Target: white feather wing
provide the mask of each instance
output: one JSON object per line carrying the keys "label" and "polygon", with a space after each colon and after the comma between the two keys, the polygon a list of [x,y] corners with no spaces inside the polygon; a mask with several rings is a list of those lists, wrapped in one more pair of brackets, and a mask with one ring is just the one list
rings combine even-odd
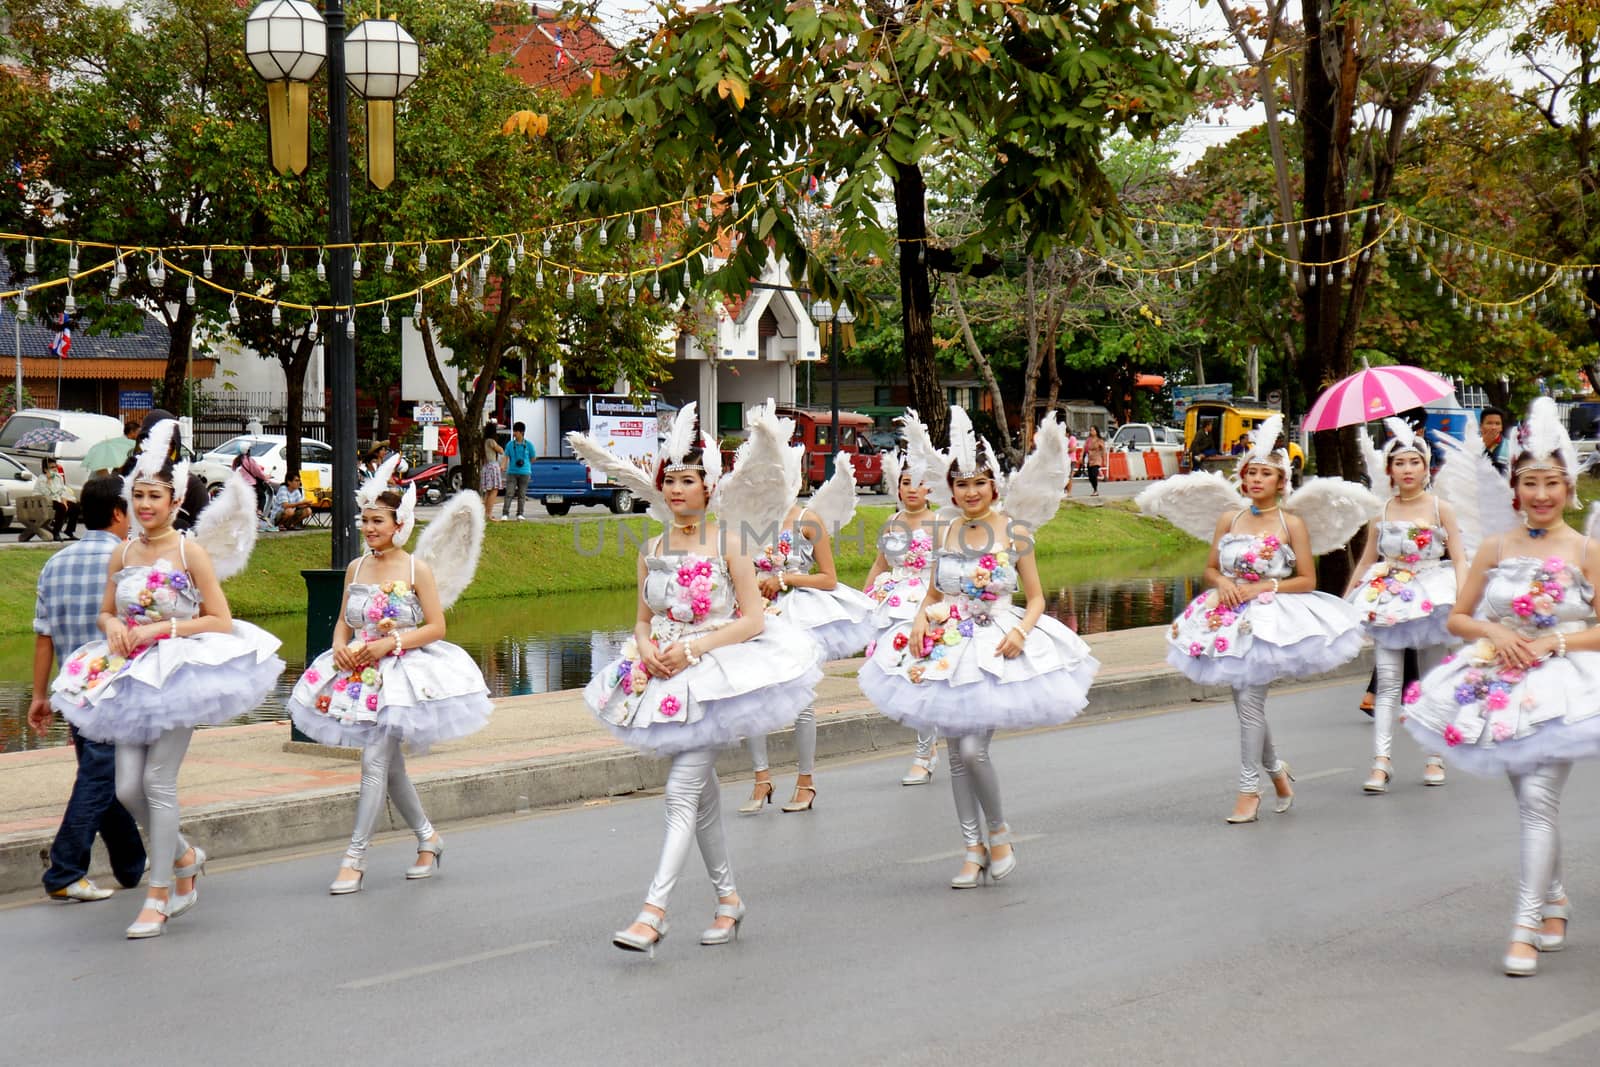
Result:
{"label": "white feather wing", "polygon": [[664,524],[671,521],[664,499],[655,486],[651,475],[631,462],[618,458],[595,439],[576,431],[570,431],[567,439],[575,454],[592,468],[603,471],[609,480],[625,487],[639,499],[647,501],[651,517]]}
{"label": "white feather wing", "polygon": [[1450,503],[1456,514],[1457,524],[1463,539],[1462,554],[1470,562],[1484,540],[1516,525],[1516,513],[1512,506],[1512,493],[1507,478],[1499,472],[1477,444],[1480,439],[1475,419],[1469,419],[1465,431],[1465,444],[1446,435],[1440,434],[1435,442],[1443,457],[1443,462],[1434,479],[1433,490],[1440,499]]}
{"label": "white feather wing", "polygon": [[1322,477],[1309,479],[1283,501],[1283,507],[1303,519],[1307,523],[1312,552],[1321,555],[1341,548],[1381,510],[1382,503],[1376,495],[1357,483],[1340,478]]}
{"label": "white feather wing", "polygon": [[423,530],[413,555],[432,570],[442,606],[447,609],[456,602],[472,581],[479,561],[485,526],[484,505],[478,494],[465,489],[447,500],[435,518]]}
{"label": "white feather wing", "polygon": [[1357,435],[1364,465],[1369,481],[1369,487],[1373,493],[1381,498],[1393,494],[1383,453],[1375,445],[1370,434],[1362,429]]}
{"label": "white feather wing", "polygon": [[206,551],[219,581],[223,581],[243,571],[256,544],[259,518],[256,511],[256,493],[240,472],[233,472],[217,495],[201,512],[191,534]]}
{"label": "white feather wing", "polygon": [[947,483],[948,457],[935,446],[926,425],[913,409],[907,409],[902,419],[907,439],[906,464],[914,483],[926,486],[934,503],[939,506],[954,507],[954,502]]}
{"label": "white feather wing", "polygon": [[788,471],[788,435],[780,420],[763,418],[751,421],[749,437],[737,451],[733,469],[719,480],[711,504],[727,538],[726,550],[744,555],[756,554],[762,545],[775,539],[780,525],[795,500],[795,490]]}
{"label": "white feather wing", "polygon": [[1213,470],[1173,477],[1153,482],[1134,499],[1142,513],[1164,519],[1187,534],[1207,543],[1211,541],[1219,518],[1225,513],[1248,507],[1248,502],[1223,475]]}
{"label": "white feather wing", "polygon": [[1032,450],[1019,469],[1012,474],[1006,482],[1003,506],[1007,516],[1032,528],[1037,528],[1050,520],[1059,509],[1070,471],[1070,459],[1065,429],[1056,419],[1055,412],[1051,412],[1037,425]]}
{"label": "white feather wing", "polygon": [[808,507],[818,519],[831,537],[837,537],[840,530],[852,521],[857,507],[857,485],[853,462],[848,453],[837,453],[834,474],[809,498]]}

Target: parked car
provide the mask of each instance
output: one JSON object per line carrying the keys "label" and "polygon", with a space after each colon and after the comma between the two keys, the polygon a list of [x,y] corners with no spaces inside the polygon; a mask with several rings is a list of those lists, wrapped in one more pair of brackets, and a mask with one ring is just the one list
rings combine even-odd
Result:
{"label": "parked car", "polygon": [[[0,452],[17,460],[27,471],[38,472],[42,459],[53,458],[61,467],[68,484],[74,491],[80,489],[90,473],[84,470],[81,461],[91,447],[103,440],[123,436],[123,423],[117,418],[88,412],[51,409],[29,408],[14,412],[0,429]],[[31,431],[52,428],[63,430],[73,435],[75,439],[22,448],[15,443]]]}
{"label": "parked car", "polygon": [[12,456],[0,453],[0,532],[7,530],[14,524],[16,513],[15,497],[34,494],[42,491],[42,481]]}
{"label": "parked car", "polygon": [[[281,485],[287,473],[287,439],[286,435],[266,434],[262,435],[243,435],[233,438],[202,456],[191,465],[191,472],[204,478],[210,492],[215,495],[233,472],[233,461],[245,451],[258,463],[272,483]],[[328,488],[332,486],[333,450],[329,445],[313,439],[301,438],[301,472],[304,480],[310,482],[314,473],[319,488]],[[312,496],[309,487],[306,496]]]}
{"label": "parked car", "polygon": [[[794,442],[803,446],[806,452],[804,476],[806,486],[813,488],[820,486],[826,479],[827,461],[831,449],[832,410],[814,410],[778,407],[777,414],[796,420]],[[861,487],[877,487],[883,480],[882,458],[867,437],[873,426],[872,418],[852,411],[840,411],[839,416],[839,453],[849,455],[855,470],[857,485]]]}
{"label": "parked car", "polygon": [[1159,425],[1142,423],[1128,423],[1119,427],[1108,443],[1109,449],[1125,451],[1143,451],[1152,450],[1177,453],[1183,451],[1183,438],[1182,431]]}

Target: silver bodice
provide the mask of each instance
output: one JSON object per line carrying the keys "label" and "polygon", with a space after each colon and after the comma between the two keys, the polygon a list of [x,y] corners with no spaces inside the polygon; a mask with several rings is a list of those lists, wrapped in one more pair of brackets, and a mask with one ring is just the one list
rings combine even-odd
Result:
{"label": "silver bodice", "polygon": [[1218,556],[1221,572],[1230,578],[1238,578],[1253,574],[1260,577],[1251,580],[1289,578],[1295,573],[1296,558],[1285,537],[1270,533],[1259,536],[1230,531],[1224,534],[1218,544]]}
{"label": "silver bodice", "polygon": [[[143,565],[125,567],[118,571],[115,578],[115,603],[119,617],[127,619],[138,604],[148,614],[151,621],[172,619],[187,620],[200,615],[201,605],[199,596],[186,572]],[[151,576],[158,573],[163,576],[162,584],[155,586],[150,585]]]}
{"label": "silver bodice", "polygon": [[[1596,620],[1593,588],[1577,568],[1557,558],[1546,560],[1529,557],[1513,557],[1502,560],[1489,572],[1479,615],[1511,627],[1530,637],[1556,628],[1569,633],[1592,625]],[[1547,568],[1547,563],[1560,563],[1560,568]]]}
{"label": "silver bodice", "polygon": [[[1018,578],[1015,566],[1009,562],[1009,553],[967,552],[956,550],[940,550],[935,557],[935,586],[947,598],[1008,604],[1017,587]],[[997,556],[1004,556],[1007,562],[1001,563]],[[980,581],[980,571],[987,572]]]}
{"label": "silver bodice", "polygon": [[[378,633],[384,619],[392,619],[394,624],[388,631],[416,629],[422,625],[424,617],[420,602],[413,589],[401,595],[383,594],[381,585],[365,583],[353,583],[349,586],[343,619],[352,630],[372,634]],[[385,603],[375,604],[381,593]]]}
{"label": "silver bodice", "polygon": [[[647,556],[644,601],[655,616],[653,629],[669,637],[669,628],[678,634],[703,631],[725,624],[734,617],[737,601],[724,559],[693,554]],[[695,600],[702,595],[704,609],[696,619]],[[696,594],[697,582],[701,591]]]}
{"label": "silver bodice", "polygon": [[1436,563],[1443,559],[1447,549],[1446,532],[1442,525],[1424,525],[1405,521],[1383,520],[1378,523],[1378,554],[1383,560],[1405,563],[1414,567]]}

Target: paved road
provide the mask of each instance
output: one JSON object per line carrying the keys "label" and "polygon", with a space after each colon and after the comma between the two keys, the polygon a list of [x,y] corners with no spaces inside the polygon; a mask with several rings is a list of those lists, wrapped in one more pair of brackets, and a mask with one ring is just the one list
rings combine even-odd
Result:
{"label": "paved road", "polygon": [[[1458,1062],[1594,1064],[1600,1050],[1600,842],[1600,776],[1581,767],[1567,792],[1567,877],[1578,907],[1571,946],[1533,979],[1508,980],[1496,968],[1511,908],[1516,816],[1504,783],[1456,777],[1445,789],[1423,790],[1414,746],[1399,741],[1400,783],[1383,799],[1359,794],[1368,734],[1351,684],[1274,698],[1272,712],[1281,747],[1301,776],[1296,810],[1246,827],[1224,826],[1235,740],[1231,709],[1218,705],[1007,738],[994,748],[1022,863],[1002,886],[957,893],[944,887],[957,865],[951,803],[942,767],[935,788],[900,789],[901,756],[822,767],[820,808],[812,815],[729,819],[734,859],[751,911],[743,941],[725,949],[696,945],[712,896],[695,859],[677,893],[674,930],[654,962],[611,948],[608,934],[633,916],[655,860],[662,806],[652,797],[451,828],[444,872],[430,883],[404,883],[407,841],[390,837],[376,849],[366,893],[335,900],[322,891],[335,869],[335,850],[215,868],[202,882],[203,903],[156,942],[123,942],[138,896],[92,905],[12,904],[0,912],[6,1062],[161,1063],[280,1064],[284,1061],[602,1064],[1161,1064]],[[746,785],[726,784],[724,807],[736,805]]]}

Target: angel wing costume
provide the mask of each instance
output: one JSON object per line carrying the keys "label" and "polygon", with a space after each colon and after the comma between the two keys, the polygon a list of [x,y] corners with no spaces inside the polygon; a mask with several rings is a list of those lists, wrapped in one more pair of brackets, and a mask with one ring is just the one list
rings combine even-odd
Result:
{"label": "angel wing costume", "polygon": [[[625,642],[621,656],[602,667],[585,688],[585,700],[592,713],[616,738],[652,754],[673,755],[736,745],[742,737],[786,728],[812,700],[821,675],[819,646],[781,619],[767,618],[763,632],[750,640],[709,650],[672,678],[651,677],[641,660],[634,638]],[[695,404],[680,408],[657,463],[666,471],[702,469],[726,546],[736,547],[742,531],[779,514],[791,498],[785,456],[789,436],[776,418],[756,417],[732,471],[723,477],[715,442],[695,432]],[[650,640],[662,649],[732,623],[738,605],[724,554],[665,553],[662,538],[653,542],[645,557],[646,573],[640,595],[651,611]],[[568,436],[577,454],[610,470],[631,465],[610,455],[598,442],[575,433]],[[651,504],[651,514],[671,520],[654,479],[635,469],[636,492]],[[690,464],[689,453],[701,449],[702,463]]]}
{"label": "angel wing costume", "polygon": [[[1354,658],[1363,646],[1359,613],[1350,604],[1326,593],[1263,594],[1233,609],[1220,604],[1211,590],[1195,598],[1169,627],[1167,662],[1199,685],[1263,686],[1283,677],[1304,677],[1328,671]],[[1282,511],[1292,511],[1307,522],[1313,553],[1322,554],[1342,546],[1378,512],[1379,500],[1355,482],[1316,477],[1282,500],[1277,531],[1254,535],[1228,530],[1217,543],[1220,570],[1232,580],[1252,582],[1292,578],[1297,566]],[[1201,540],[1211,541],[1219,518],[1233,510],[1236,519],[1250,509],[1250,503],[1222,474],[1203,472],[1156,481],[1135,499],[1142,512],[1164,518]],[[1287,452],[1276,447],[1282,428],[1282,416],[1274,415],[1253,430],[1250,449],[1240,458],[1239,471],[1253,462],[1279,467],[1288,485],[1290,470]]]}
{"label": "angel wing costume", "polygon": [[[867,594],[875,603],[871,619],[875,638],[896,625],[913,620],[931,584],[934,554],[933,515],[928,515],[922,525],[913,527],[898,513],[880,529],[877,546],[889,567],[875,578]],[[909,474],[915,487],[934,490],[927,480],[930,474],[927,463],[902,462],[897,453],[884,456],[884,484],[897,499],[901,477]],[[898,421],[906,430],[908,438],[916,436],[923,441],[929,440],[927,430],[916,411],[909,408]]]}
{"label": "angel wing costume", "polygon": [[927,483],[952,508],[946,475],[953,465],[958,479],[986,471],[1005,489],[1000,505],[1023,547],[1015,550],[1012,544],[947,548],[942,528],[937,529],[933,580],[944,599],[930,608],[929,643],[921,650],[909,647],[912,621],[898,623],[877,639],[860,674],[861,689],[883,714],[923,732],[934,730],[947,736],[1060,723],[1075,717],[1087,704],[1087,692],[1099,665],[1080,638],[1056,619],[1043,615],[1027,635],[1022,653],[1011,659],[996,654],[998,645],[1021,620],[1024,612],[1012,599],[1019,583],[1014,551],[1026,551],[1029,532],[1053,516],[1060,503],[1069,465],[1065,431],[1051,415],[1039,424],[1032,451],[1021,469],[1002,484],[992,451],[976,437],[964,410],[951,407],[949,453],[938,452],[919,423],[908,421],[908,463],[915,479]]}
{"label": "angel wing costume", "polygon": [[[148,745],[169,730],[222,723],[248,712],[271,693],[286,664],[276,654],[281,641],[258,627],[235,618],[229,631],[160,639],[125,657],[112,654],[106,641],[95,641],[69,655],[53,684],[51,702],[84,736],[106,743]],[[176,564],[164,558],[147,565],[124,566],[113,574],[116,612],[128,626],[196,618],[203,608],[187,562],[187,543],[191,536],[207,550],[219,582],[243,569],[256,543],[255,494],[237,472],[200,516],[193,532],[179,535]],[[124,496],[130,500],[134,482],[154,482],[168,486],[187,486],[189,465],[180,458],[177,421],[165,420],[155,426],[144,442],[132,473],[125,479]]]}
{"label": "angel wing costume", "polygon": [[[470,735],[486,725],[493,710],[488,689],[476,661],[458,646],[441,639],[416,647],[404,647],[404,635],[425,624],[423,609],[415,590],[416,561],[421,560],[432,570],[442,607],[449,609],[469,585],[477,565],[484,533],[484,508],[479,495],[467,489],[451,497],[423,533],[411,558],[410,579],[378,583],[362,580],[368,557],[358,560],[346,590],[342,617],[358,641],[373,642],[399,634],[403,650],[359,671],[342,671],[335,665],[333,649],[321,654],[300,676],[287,703],[296,726],[319,743],[362,748],[393,737],[409,745],[414,752],[424,752],[435,743]],[[387,459],[357,491],[357,503],[363,509],[377,506],[399,461],[398,454]],[[415,486],[410,486],[395,511],[398,528],[392,544],[403,548],[415,527]]]}
{"label": "angel wing costume", "polygon": [[[1600,652],[1573,651],[1564,656],[1550,656],[1525,671],[1507,667],[1497,661],[1492,642],[1483,639],[1459,650],[1405,693],[1406,727],[1429,751],[1442,751],[1451,763],[1478,774],[1529,773],[1548,763],[1600,756]],[[1560,556],[1507,555],[1502,552],[1489,572],[1476,617],[1497,621],[1528,638],[1582,632],[1596,624],[1595,593],[1579,565]],[[1496,472],[1486,457],[1472,455],[1469,448],[1455,447],[1440,474],[1440,482],[1463,494],[1451,497],[1465,536],[1469,522],[1477,539],[1485,539],[1516,524],[1506,477]],[[1576,494],[1576,455],[1553,400],[1536,398],[1512,442],[1510,470],[1515,471],[1520,457],[1523,469],[1558,469],[1565,473],[1571,493]],[[1593,516],[1587,533],[1595,534]]]}
{"label": "angel wing costume", "polygon": [[[1384,502],[1376,528],[1378,560],[1365,571],[1347,599],[1361,612],[1366,632],[1381,649],[1422,649],[1458,643],[1445,625],[1456,598],[1455,567],[1444,558],[1449,550],[1446,530],[1439,517],[1437,492],[1432,523],[1392,521],[1387,518],[1389,499]],[[1432,463],[1430,446],[1403,420],[1391,417],[1384,420],[1392,436],[1378,455],[1372,486],[1375,493],[1388,484],[1387,466],[1392,456],[1409,451],[1421,457],[1425,465]],[[1456,553],[1465,552],[1465,546],[1453,546]]]}

